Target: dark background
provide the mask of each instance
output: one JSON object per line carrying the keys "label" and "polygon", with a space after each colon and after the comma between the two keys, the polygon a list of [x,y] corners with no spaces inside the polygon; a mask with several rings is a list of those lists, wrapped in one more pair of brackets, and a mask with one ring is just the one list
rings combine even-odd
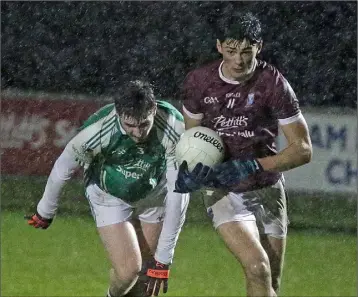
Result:
{"label": "dark background", "polygon": [[201,64],[219,57],[215,49],[216,31],[227,17],[236,12],[250,10],[262,20],[264,32],[264,49],[260,57],[276,66],[290,82],[303,105],[322,106],[356,107],[357,73],[357,2],[263,2],[1,2],[2,48],[2,90],[7,87],[50,92],[66,92],[96,95],[105,95],[127,78],[146,78],[154,84],[160,97],[173,98],[177,92],[179,85],[188,71]]}

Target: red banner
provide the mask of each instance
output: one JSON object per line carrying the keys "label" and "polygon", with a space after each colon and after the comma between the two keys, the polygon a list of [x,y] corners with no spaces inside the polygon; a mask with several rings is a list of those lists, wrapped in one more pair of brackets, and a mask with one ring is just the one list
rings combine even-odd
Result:
{"label": "red banner", "polygon": [[94,112],[101,106],[97,103],[89,100],[62,99],[39,97],[27,97],[21,98],[19,96],[8,98],[2,94],[0,127],[1,147],[1,170],[3,174],[36,175],[48,175],[55,161],[62,151],[69,140],[76,134],[78,127]]}

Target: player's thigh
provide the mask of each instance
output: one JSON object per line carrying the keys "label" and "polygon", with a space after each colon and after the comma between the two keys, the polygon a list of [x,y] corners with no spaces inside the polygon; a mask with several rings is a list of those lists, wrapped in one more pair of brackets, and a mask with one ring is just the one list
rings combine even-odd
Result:
{"label": "player's thigh", "polygon": [[[211,216],[214,226],[223,239],[230,250],[241,263],[245,269],[254,266],[267,266],[269,262],[267,255],[260,241],[259,231],[256,223],[256,219],[254,213],[246,207],[243,200],[237,199],[236,194],[230,193],[226,194],[217,190],[211,196],[211,203],[216,202],[207,209],[209,216]],[[224,197],[219,200],[217,198],[224,194]]]}
{"label": "player's thigh", "polygon": [[230,222],[224,223],[218,226],[217,230],[220,235],[229,249],[233,254],[240,262],[244,268],[244,269],[253,267],[254,266],[265,265],[267,266],[269,262],[266,252],[261,244],[258,230],[255,221],[232,221]]}
{"label": "player's thigh", "polygon": [[141,266],[141,257],[139,244],[135,229],[133,225],[130,221],[132,217],[133,211],[130,205],[129,205],[122,200],[112,196],[104,192],[96,184],[91,184],[86,189],[86,196],[89,202],[94,219],[101,239],[107,252],[112,265],[120,279],[125,279],[130,278],[140,270]]}
{"label": "player's thigh", "polygon": [[279,238],[266,235],[261,235],[261,242],[269,258],[271,267],[272,275],[273,278],[280,278],[282,271],[283,265],[286,246],[286,238]]}

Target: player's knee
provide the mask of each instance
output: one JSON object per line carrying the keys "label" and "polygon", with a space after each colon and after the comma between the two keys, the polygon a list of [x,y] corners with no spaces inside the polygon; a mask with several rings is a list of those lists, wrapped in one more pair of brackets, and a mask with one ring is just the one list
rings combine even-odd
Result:
{"label": "player's knee", "polygon": [[110,271],[110,286],[109,290],[110,294],[111,297],[118,297],[122,296],[128,292],[135,284],[137,282],[138,276],[138,269],[125,269],[127,270],[121,269],[113,269],[113,267]]}
{"label": "player's knee", "polygon": [[111,277],[112,283],[119,283],[119,285],[126,283],[131,283],[135,281],[136,281],[141,269],[141,264],[139,263],[132,264],[128,263],[126,266],[120,267],[116,267],[114,270],[112,267],[111,273]]}
{"label": "player's knee", "polygon": [[266,282],[271,276],[270,265],[268,261],[264,260],[259,260],[261,261],[256,261],[248,265],[246,269],[246,274],[248,279],[255,282]]}

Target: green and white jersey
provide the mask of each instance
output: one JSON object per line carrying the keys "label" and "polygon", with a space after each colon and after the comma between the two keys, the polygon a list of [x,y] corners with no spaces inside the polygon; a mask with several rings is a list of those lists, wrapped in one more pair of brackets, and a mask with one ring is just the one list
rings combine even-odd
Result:
{"label": "green and white jersey", "polygon": [[165,175],[166,171],[171,169],[175,170],[177,166],[175,158],[175,146],[184,130],[183,116],[170,104],[163,101],[157,101],[158,108],[153,127],[146,142],[142,144],[135,143],[125,132],[122,128],[114,104],[107,105],[91,116],[80,129],[79,133],[70,141],[69,146],[72,150],[78,163],[84,168],[86,183],[94,182],[104,191],[131,204],[146,197],[156,186]]}
{"label": "green and white jersey", "polygon": [[[99,197],[103,212],[111,213],[112,205],[118,205],[124,202],[138,211],[154,207],[164,207],[164,216],[162,229],[154,257],[158,261],[167,264],[172,262],[178,237],[185,220],[185,216],[189,199],[189,195],[174,192],[177,173],[177,166],[175,158],[175,147],[180,135],[184,132],[184,125],[182,116],[173,106],[165,102],[158,101],[158,108],[153,127],[145,144],[137,144],[130,139],[120,125],[119,119],[113,104],[107,105],[94,114],[84,123],[79,132],[68,144],[56,161],[50,174],[42,197],[37,206],[38,213],[45,218],[53,218],[58,208],[61,190],[65,184],[81,166],[84,168],[86,184],[94,183],[101,188],[103,194],[111,194]],[[165,200],[155,201],[155,198],[165,194]]]}

